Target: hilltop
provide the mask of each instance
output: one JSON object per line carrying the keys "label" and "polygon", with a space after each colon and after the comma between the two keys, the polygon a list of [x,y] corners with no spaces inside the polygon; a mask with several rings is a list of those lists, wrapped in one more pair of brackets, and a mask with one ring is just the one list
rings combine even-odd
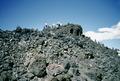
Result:
{"label": "hilltop", "polygon": [[112,49],[105,46],[104,45],[97,42],[92,41],[90,38],[83,35],[83,30],[81,26],[76,24],[73,24],[59,25],[59,23],[57,27],[53,27],[46,25],[44,29],[41,31],[36,30],[32,29],[28,29],[19,27],[15,28],[17,29],[12,31],[5,30],[7,31],[0,30],[0,81],[120,81],[120,58],[116,49]]}

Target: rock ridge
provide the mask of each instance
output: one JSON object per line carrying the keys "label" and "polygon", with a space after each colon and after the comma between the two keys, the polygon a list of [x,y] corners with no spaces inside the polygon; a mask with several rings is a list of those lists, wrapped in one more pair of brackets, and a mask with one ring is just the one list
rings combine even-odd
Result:
{"label": "rock ridge", "polygon": [[40,31],[34,29],[30,29],[18,27],[17,26],[16,30],[10,31],[8,30],[4,31],[0,29],[0,81],[120,81],[120,58],[118,55],[117,49],[111,49],[98,42],[96,42],[92,41],[89,37],[87,37],[83,34],[83,30],[81,26],[76,24],[67,24],[65,25],[59,25],[56,27],[54,27],[46,25],[44,29]]}

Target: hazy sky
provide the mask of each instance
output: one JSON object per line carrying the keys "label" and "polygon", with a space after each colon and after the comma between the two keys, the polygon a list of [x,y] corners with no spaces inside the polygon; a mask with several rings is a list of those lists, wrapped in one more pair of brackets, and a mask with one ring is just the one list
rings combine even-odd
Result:
{"label": "hazy sky", "polygon": [[[98,33],[100,36],[103,32],[99,31],[99,29],[104,28],[111,29],[109,30],[116,28],[115,29],[117,32],[117,37],[110,38],[106,40],[107,39],[102,40],[101,42],[105,43],[105,45],[112,47],[120,48],[120,33],[119,35],[120,26],[118,26],[118,24],[120,21],[120,0],[0,0],[0,28],[5,30],[8,29],[12,30],[16,28],[16,26],[19,26],[31,28],[35,28],[42,29],[44,25],[44,23],[52,24],[57,22],[59,21],[63,23],[67,23],[68,22],[80,24],[83,28],[85,32],[89,32],[92,31],[97,37]],[[102,35],[106,34],[104,30],[104,34],[102,34]],[[116,37],[116,31],[114,34],[115,34]]]}

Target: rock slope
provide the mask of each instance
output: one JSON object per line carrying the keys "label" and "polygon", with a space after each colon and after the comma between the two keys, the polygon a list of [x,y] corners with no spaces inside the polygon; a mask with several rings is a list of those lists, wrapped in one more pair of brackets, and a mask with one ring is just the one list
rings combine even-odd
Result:
{"label": "rock slope", "polygon": [[80,25],[72,24],[67,24],[65,25],[60,25],[57,27],[53,27],[47,26],[41,31],[36,30],[32,29],[25,29],[27,28],[22,29],[21,27],[17,27],[17,29],[13,31],[11,31],[5,30],[7,31],[0,30],[0,81],[120,81],[120,58],[116,49],[111,49],[98,42],[94,42],[89,38],[83,35],[82,33],[83,31],[81,26]]}

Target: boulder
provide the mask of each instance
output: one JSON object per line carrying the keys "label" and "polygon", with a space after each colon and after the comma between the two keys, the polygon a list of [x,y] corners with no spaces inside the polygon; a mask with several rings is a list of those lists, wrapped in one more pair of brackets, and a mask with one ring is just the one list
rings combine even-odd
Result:
{"label": "boulder", "polygon": [[50,76],[56,76],[63,73],[65,70],[63,66],[58,64],[49,64],[46,69],[47,74]]}
{"label": "boulder", "polygon": [[47,67],[46,59],[41,57],[37,59],[30,65],[29,70],[29,71],[35,75],[35,76],[40,77],[44,77],[46,74],[46,65]]}

